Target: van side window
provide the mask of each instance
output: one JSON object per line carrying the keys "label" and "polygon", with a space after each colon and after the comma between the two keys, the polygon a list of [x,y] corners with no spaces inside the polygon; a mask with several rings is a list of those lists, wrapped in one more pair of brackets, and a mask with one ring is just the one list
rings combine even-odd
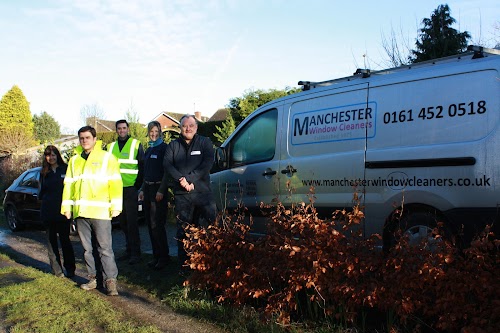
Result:
{"label": "van side window", "polygon": [[277,119],[278,112],[275,108],[271,110],[263,113],[256,117],[241,130],[237,134],[231,142],[230,157],[230,167],[243,165],[270,160],[274,157],[276,145]]}

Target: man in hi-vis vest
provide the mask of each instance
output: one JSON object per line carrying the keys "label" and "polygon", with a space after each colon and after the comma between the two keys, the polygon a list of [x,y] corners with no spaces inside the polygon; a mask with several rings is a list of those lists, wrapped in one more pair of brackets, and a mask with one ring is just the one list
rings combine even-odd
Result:
{"label": "man in hi-vis vest", "polygon": [[[84,249],[84,257],[88,274],[89,282],[79,286],[85,290],[97,289],[97,269],[94,256],[99,256],[102,266],[102,273],[108,295],[113,296],[118,295],[116,280],[118,272],[112,247],[112,229],[111,222],[112,218],[118,216],[122,209],[122,182],[118,162],[115,157],[101,148],[101,141],[96,139],[96,130],[90,126],[83,126],[78,132],[80,145],[75,150],[75,154],[69,161],[65,179],[62,197],[61,212],[68,220],[72,217],[76,220],[78,232]],[[99,253],[94,253],[95,247]]]}
{"label": "man in hi-vis vest", "polygon": [[120,224],[121,228],[124,232],[126,240],[126,252],[117,258],[117,260],[128,260],[129,264],[135,264],[140,261],[141,251],[141,244],[138,223],[138,193],[143,181],[143,171],[144,153],[142,145],[139,140],[130,137],[129,132],[129,125],[127,121],[123,119],[116,121],[116,131],[118,135],[118,140],[108,145],[107,150],[117,158],[120,165],[120,171],[123,183],[123,210],[119,217]]}

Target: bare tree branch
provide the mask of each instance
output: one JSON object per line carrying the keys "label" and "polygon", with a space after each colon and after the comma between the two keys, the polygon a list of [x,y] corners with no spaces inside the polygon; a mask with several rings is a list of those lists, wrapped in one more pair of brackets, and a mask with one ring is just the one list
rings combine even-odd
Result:
{"label": "bare tree branch", "polygon": [[86,125],[92,125],[95,121],[97,119],[102,119],[105,117],[105,113],[103,109],[97,104],[93,104],[91,105],[85,105],[81,108],[80,113],[81,119],[83,124]]}
{"label": "bare tree branch", "polygon": [[387,67],[397,67],[403,65],[409,64],[409,57],[411,53],[409,38],[404,35],[402,27],[400,27],[399,36],[393,28],[392,24],[389,37],[386,37],[384,33],[382,33],[382,46],[388,58],[385,63]]}

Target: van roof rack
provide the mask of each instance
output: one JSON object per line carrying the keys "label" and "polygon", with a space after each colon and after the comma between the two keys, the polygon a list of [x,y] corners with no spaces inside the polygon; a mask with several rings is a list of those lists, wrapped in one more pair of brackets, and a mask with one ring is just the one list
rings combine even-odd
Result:
{"label": "van roof rack", "polygon": [[473,51],[474,53],[472,59],[481,58],[485,57],[484,53],[487,52],[485,53],[500,55],[500,51],[499,49],[495,49],[487,48],[480,46],[470,45],[467,47],[467,51]]}
{"label": "van roof rack", "polygon": [[476,59],[485,57],[489,55],[500,55],[500,49],[494,49],[473,45],[469,45],[466,52],[455,55],[412,64],[376,71],[372,71],[369,69],[357,69],[352,76],[345,77],[324,81],[317,82],[309,81],[299,81],[298,85],[302,86],[302,90],[306,91],[314,88],[328,86],[336,83],[355,80],[362,78],[367,78],[373,75],[380,74],[387,74],[406,69],[424,66],[433,65],[439,62],[440,63],[451,60],[460,59],[465,56],[472,55],[472,59]]}

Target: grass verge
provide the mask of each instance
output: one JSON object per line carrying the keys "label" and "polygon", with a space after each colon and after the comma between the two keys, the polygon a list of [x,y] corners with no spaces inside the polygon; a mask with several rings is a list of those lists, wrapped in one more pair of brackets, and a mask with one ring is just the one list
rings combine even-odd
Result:
{"label": "grass verge", "polygon": [[[125,332],[137,332],[148,333],[161,332],[155,327],[135,322],[127,318],[127,315],[114,309],[104,300],[78,288],[73,281],[56,277],[50,274],[43,273],[33,268],[21,266],[8,266],[0,269],[0,311],[4,329],[9,332],[114,332],[118,333]],[[0,255],[2,260],[11,260],[6,255]]]}

